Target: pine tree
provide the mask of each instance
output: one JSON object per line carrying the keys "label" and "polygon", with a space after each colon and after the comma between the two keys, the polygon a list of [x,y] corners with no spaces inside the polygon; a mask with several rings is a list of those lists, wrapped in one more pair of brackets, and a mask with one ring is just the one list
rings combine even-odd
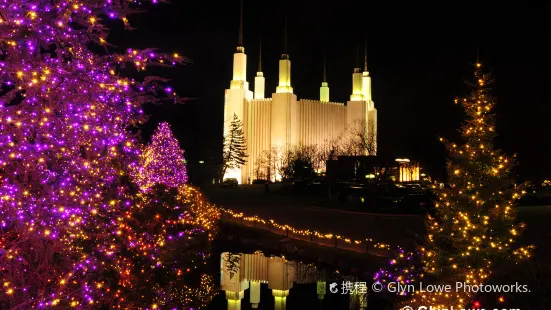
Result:
{"label": "pine tree", "polygon": [[[476,285],[484,283],[494,268],[504,261],[513,257],[524,258],[529,256],[529,248],[514,249],[514,243],[523,228],[523,224],[516,224],[515,217],[514,203],[523,193],[523,186],[516,186],[510,175],[515,162],[514,157],[509,157],[500,150],[494,148],[495,120],[492,111],[496,103],[491,94],[492,80],[489,73],[482,72],[481,64],[476,63],[474,73],[474,82],[468,84],[472,90],[468,97],[454,100],[463,106],[467,117],[460,130],[463,143],[457,144],[440,139],[445,143],[450,155],[447,165],[449,178],[452,188],[441,191],[434,218],[429,216],[427,220],[428,244],[423,249],[424,269],[427,276],[449,283],[461,282]],[[472,294],[460,292],[446,296],[436,293],[419,293],[409,305],[415,302],[427,306],[453,307],[461,308],[472,301]]]}
{"label": "pine tree", "polygon": [[[125,250],[125,270],[129,275],[120,279],[119,285],[124,286],[125,298],[129,300],[126,304],[141,305],[158,305],[160,309],[172,309],[184,306],[189,308],[198,296],[193,296],[192,288],[198,277],[203,277],[197,267],[206,263],[210,255],[210,247],[213,236],[212,229],[217,219],[217,210],[211,205],[200,199],[198,192],[189,186],[171,187],[158,183],[149,188],[146,193],[139,195],[142,199],[140,204],[127,213],[122,233],[116,237],[121,239],[116,243],[124,243],[124,239],[131,239],[131,244]],[[214,286],[201,288],[210,292],[207,296],[203,296],[203,302],[208,303],[216,293]],[[146,249],[149,244],[159,245],[157,249]],[[143,255],[144,251],[150,252],[153,257]]]}
{"label": "pine tree", "polygon": [[135,181],[143,191],[146,191],[155,184],[163,184],[169,187],[177,187],[187,183],[188,178],[186,164],[184,157],[184,152],[180,147],[178,141],[174,136],[168,123],[162,122],[158,127],[152,137],[150,144],[147,145],[140,156],[140,160],[137,168],[134,174]]}
{"label": "pine tree", "polygon": [[225,137],[223,151],[222,171],[221,175],[224,176],[228,170],[237,169],[244,165],[246,162],[247,153],[246,155],[246,141],[244,135],[242,122],[239,119],[235,113],[231,122],[227,136]]}

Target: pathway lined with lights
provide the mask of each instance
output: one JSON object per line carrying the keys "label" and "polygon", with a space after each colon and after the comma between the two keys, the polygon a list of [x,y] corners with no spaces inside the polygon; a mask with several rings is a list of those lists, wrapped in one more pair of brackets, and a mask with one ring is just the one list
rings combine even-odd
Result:
{"label": "pathway lined with lights", "polygon": [[226,216],[241,222],[242,217],[244,223],[258,228],[267,230],[293,238],[329,246],[335,246],[352,250],[365,252],[367,248],[373,249],[402,246],[406,248],[412,247],[417,235],[423,236],[424,230],[423,218],[418,216],[402,216],[354,212],[328,209],[313,206],[303,199],[274,193],[263,193],[263,187],[250,188],[226,189],[207,189],[203,192],[212,202],[224,208]]}
{"label": "pathway lined with lights", "polygon": [[263,229],[276,234],[282,235],[294,239],[313,243],[319,245],[333,247],[363,253],[367,253],[380,256],[392,256],[394,247],[389,244],[378,242],[370,238],[355,239],[342,235],[318,231],[313,229],[300,229],[287,224],[281,224],[272,219],[267,220],[257,216],[249,216],[240,212],[235,212],[229,209],[220,208],[223,218],[244,225],[258,229]]}

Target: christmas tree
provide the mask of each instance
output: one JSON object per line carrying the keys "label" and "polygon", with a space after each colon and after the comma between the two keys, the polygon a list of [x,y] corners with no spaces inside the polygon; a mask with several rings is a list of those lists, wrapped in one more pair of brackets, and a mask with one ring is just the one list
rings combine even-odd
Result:
{"label": "christmas tree", "polygon": [[[523,186],[516,186],[510,175],[515,162],[513,157],[508,157],[500,150],[494,148],[495,120],[492,112],[496,102],[491,93],[492,80],[489,73],[484,72],[480,63],[475,63],[474,82],[469,84],[472,90],[469,96],[454,101],[462,105],[467,115],[466,121],[462,124],[460,132],[463,142],[458,144],[442,140],[448,149],[450,156],[447,167],[451,189],[441,190],[435,216],[429,216],[427,222],[428,244],[421,249],[424,266],[424,274],[429,278],[449,284],[459,282],[469,285],[482,285],[494,269],[505,260],[529,257],[530,249],[514,249],[515,241],[524,226],[515,222],[514,202],[523,194]],[[451,306],[461,308],[472,302],[473,294],[462,290],[456,291],[451,294],[416,292],[413,300],[407,301],[408,305],[416,304],[428,306],[448,308]],[[473,306],[480,306],[477,301]]]}
{"label": "christmas tree", "polygon": [[[125,239],[132,240],[124,251],[125,271],[128,275],[120,278],[119,284],[127,299],[132,300],[132,305],[157,305],[162,309],[171,309],[183,306],[190,307],[197,302],[189,290],[194,291],[191,287],[198,278],[211,277],[199,274],[199,267],[205,264],[210,256],[210,244],[214,237],[213,229],[218,218],[217,210],[202,199],[197,191],[190,187],[182,185],[178,188],[167,186],[163,184],[155,184],[144,194],[139,195],[141,202],[131,209],[126,211],[124,225],[117,233],[118,240],[114,244],[125,244]],[[216,292],[211,278],[211,284],[202,288],[209,292],[208,296],[200,297],[205,306]],[[155,248],[149,247],[156,244]]]}
{"label": "christmas tree", "polygon": [[140,160],[137,168],[134,174],[135,181],[143,191],[146,191],[155,184],[163,184],[169,187],[178,187],[181,185],[186,184],[188,179],[186,165],[184,157],[184,152],[180,147],[178,141],[173,135],[169,123],[163,122],[158,127],[152,137],[151,143],[146,147],[140,156]]}
{"label": "christmas tree", "polygon": [[237,116],[234,114],[227,134],[224,141],[223,151],[222,178],[228,170],[238,169],[246,163],[246,141],[244,136],[243,127],[242,123]]}
{"label": "christmas tree", "polygon": [[[150,77],[141,82],[123,76],[120,69],[129,64],[142,71],[151,65],[171,66],[184,62],[178,54],[167,55],[148,50],[128,50],[124,54],[94,53],[101,47],[108,52],[106,22],[112,27],[117,19],[128,26],[127,17],[141,9],[136,7],[138,1],[85,0],[45,1],[11,0],[0,2],[0,162],[0,280],[3,284],[0,301],[1,309],[28,309],[52,306],[64,309],[71,307],[83,309],[107,306],[126,308],[151,308],[153,303],[170,290],[164,286],[148,298],[130,298],[148,289],[143,283],[142,271],[175,264],[182,268],[189,261],[186,255],[181,263],[165,260],[163,253],[173,239],[173,229],[181,229],[184,238],[210,234],[218,215],[216,210],[190,189],[180,187],[171,205],[159,201],[160,190],[151,195],[144,195],[138,192],[130,181],[129,173],[136,165],[141,147],[138,140],[128,129],[145,122],[142,107],[143,102],[179,101],[164,79]],[[153,216],[159,211],[159,217],[152,235],[140,229],[142,207]],[[151,204],[161,204],[166,210],[153,210]],[[176,276],[179,271],[170,269]]]}
{"label": "christmas tree", "polygon": [[[461,308],[470,303],[477,308],[481,307],[479,302],[473,301],[474,293],[464,290],[455,290],[455,283],[464,283],[471,286],[482,285],[494,270],[506,260],[528,258],[533,246],[516,248],[514,243],[523,228],[523,224],[516,224],[513,203],[523,195],[523,186],[516,186],[510,176],[510,172],[515,163],[513,158],[507,156],[493,146],[495,131],[493,108],[496,103],[490,92],[493,81],[488,73],[483,72],[480,63],[475,63],[474,82],[467,84],[473,89],[467,98],[456,99],[456,103],[461,103],[465,110],[467,118],[461,128],[462,144],[457,144],[442,140],[449,151],[450,157],[447,165],[449,177],[452,188],[440,190],[436,214],[427,218],[428,242],[420,248],[418,252],[409,252],[399,249],[398,254],[390,262],[392,268],[382,268],[374,275],[374,280],[386,285],[390,282],[405,284],[417,284],[421,279],[424,283],[435,282],[454,286],[451,293],[415,291],[402,305],[415,308],[421,306],[431,306],[436,309]],[[403,292],[399,295],[411,295],[411,292]],[[502,295],[497,302],[504,302]]]}

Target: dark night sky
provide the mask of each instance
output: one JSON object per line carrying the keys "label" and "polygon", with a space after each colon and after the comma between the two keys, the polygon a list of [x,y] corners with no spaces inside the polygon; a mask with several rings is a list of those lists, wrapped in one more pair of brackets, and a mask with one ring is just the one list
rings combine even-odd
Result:
{"label": "dark night sky", "polygon": [[[355,62],[356,44],[360,42],[360,53],[363,54],[363,37],[368,36],[368,64],[373,83],[373,95],[378,114],[380,152],[394,156],[406,156],[420,160],[424,168],[434,175],[442,176],[446,154],[437,137],[456,138],[462,115],[461,108],[453,104],[453,98],[466,92],[463,80],[471,77],[471,63],[475,62],[478,48],[483,66],[492,69],[496,81],[498,146],[509,153],[518,153],[520,164],[518,171],[521,178],[538,179],[551,176],[551,133],[549,93],[544,91],[549,82],[549,24],[544,22],[544,14],[549,11],[545,2],[528,4],[518,2],[508,5],[481,7],[463,2],[432,6],[413,2],[402,4],[393,2],[357,1],[276,1],[245,1],[244,16],[244,43],[248,59],[248,79],[252,87],[257,66],[259,37],[262,32],[263,50],[263,67],[268,98],[276,90],[278,61],[283,47],[284,17],[287,12],[289,26],[289,51],[292,63],[292,87],[299,98],[319,99],[319,88],[322,76],[323,53],[327,53],[328,79],[332,101],[347,101],[351,92],[351,75]],[[149,12],[129,18],[131,24],[139,29],[123,34],[117,30],[111,41],[121,47],[156,47],[188,57],[191,63],[183,67],[165,72],[180,95],[194,99],[181,106],[165,105],[146,108],[152,117],[144,132],[146,138],[158,122],[164,120],[170,122],[192,165],[217,153],[221,142],[224,89],[229,87],[239,25],[239,0],[217,1],[193,1],[173,0],[172,4],[157,5]]]}

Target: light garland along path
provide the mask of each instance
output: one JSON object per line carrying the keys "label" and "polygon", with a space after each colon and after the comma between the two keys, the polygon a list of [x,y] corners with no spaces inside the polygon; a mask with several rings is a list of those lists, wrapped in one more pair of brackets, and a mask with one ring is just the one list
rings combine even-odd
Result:
{"label": "light garland along path", "polygon": [[241,212],[235,212],[229,209],[219,208],[224,219],[228,220],[259,229],[267,230],[273,233],[286,236],[289,238],[313,243],[318,245],[334,247],[341,249],[381,256],[393,256],[401,247],[397,246],[394,250],[389,244],[375,242],[370,238],[360,240],[356,240],[340,235],[329,233],[323,233],[318,231],[306,229],[298,229],[288,225],[278,223],[271,219],[267,220],[261,218],[257,216],[246,216]]}

